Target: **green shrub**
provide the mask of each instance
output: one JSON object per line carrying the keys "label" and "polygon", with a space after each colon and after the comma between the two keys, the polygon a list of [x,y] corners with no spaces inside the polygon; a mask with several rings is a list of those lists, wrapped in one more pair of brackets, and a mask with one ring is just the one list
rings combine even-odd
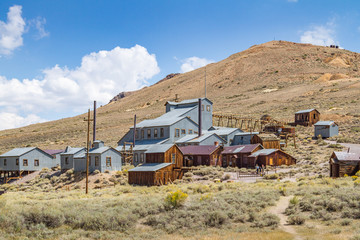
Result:
{"label": "green shrub", "polygon": [[300,215],[292,215],[288,217],[287,223],[291,225],[301,225],[305,223],[305,218],[304,216],[299,214]]}
{"label": "green shrub", "polygon": [[165,206],[175,208],[177,208],[183,205],[185,202],[188,196],[188,195],[180,190],[178,190],[174,192],[171,192],[166,196],[165,201]]}
{"label": "green shrub", "polygon": [[289,202],[291,203],[289,204],[296,205],[299,203],[299,200],[297,196],[293,196],[295,197],[291,198]]}

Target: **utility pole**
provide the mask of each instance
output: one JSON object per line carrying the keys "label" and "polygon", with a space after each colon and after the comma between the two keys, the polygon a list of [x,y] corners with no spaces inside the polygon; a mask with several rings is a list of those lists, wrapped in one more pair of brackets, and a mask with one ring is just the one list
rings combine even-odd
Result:
{"label": "utility pole", "polygon": [[86,121],[87,121],[87,145],[86,150],[87,148],[86,161],[86,194],[88,194],[88,184],[89,168],[89,154],[90,138],[90,122],[94,120],[92,119],[90,119],[90,109],[88,109],[88,118],[83,120]]}
{"label": "utility pole", "polygon": [[93,142],[97,141],[96,140],[96,101],[94,101],[94,105],[93,118]]}
{"label": "utility pole", "polygon": [[206,94],[207,89],[206,88],[206,65],[205,68],[205,99],[207,97]]}

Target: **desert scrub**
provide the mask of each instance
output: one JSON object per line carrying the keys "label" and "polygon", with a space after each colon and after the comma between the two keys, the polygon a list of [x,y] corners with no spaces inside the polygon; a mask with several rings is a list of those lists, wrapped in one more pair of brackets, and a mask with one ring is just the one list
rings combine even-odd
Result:
{"label": "desert scrub", "polygon": [[166,197],[165,200],[165,206],[169,208],[177,208],[182,206],[185,202],[188,196],[189,195],[185,193],[180,190],[178,190],[174,192],[170,192]]}

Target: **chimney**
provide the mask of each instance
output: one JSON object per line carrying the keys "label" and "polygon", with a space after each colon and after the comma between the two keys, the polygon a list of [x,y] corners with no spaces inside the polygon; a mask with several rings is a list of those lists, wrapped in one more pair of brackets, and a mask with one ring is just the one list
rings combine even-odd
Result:
{"label": "chimney", "polygon": [[201,98],[199,98],[198,101],[198,136],[200,137],[202,134],[202,109]]}
{"label": "chimney", "polygon": [[133,147],[135,147],[136,135],[136,113],[134,116],[134,126],[133,130],[134,128],[133,132],[134,130],[133,135]]}
{"label": "chimney", "polygon": [[97,141],[96,140],[96,101],[94,101],[94,110],[93,115],[94,113],[93,120],[93,142]]}
{"label": "chimney", "polygon": [[349,153],[350,151],[350,147],[349,147],[347,152]]}

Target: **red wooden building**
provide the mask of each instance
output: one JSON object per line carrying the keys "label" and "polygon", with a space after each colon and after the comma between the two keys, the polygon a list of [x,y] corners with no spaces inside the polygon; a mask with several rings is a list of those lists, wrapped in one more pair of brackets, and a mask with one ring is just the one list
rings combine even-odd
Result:
{"label": "red wooden building", "polygon": [[205,166],[221,166],[221,152],[223,148],[224,147],[212,145],[202,145],[194,146],[188,145],[190,146],[186,146],[180,147],[181,152],[182,152],[184,157],[184,161],[183,164],[187,167],[204,165]]}
{"label": "red wooden building", "polygon": [[255,167],[255,163],[253,158],[248,158],[248,156],[257,151],[263,149],[263,146],[259,144],[250,144],[248,145],[237,145],[233,146],[225,147],[222,153],[222,166],[224,167],[228,167],[228,166],[232,167],[247,168],[251,168]]}

